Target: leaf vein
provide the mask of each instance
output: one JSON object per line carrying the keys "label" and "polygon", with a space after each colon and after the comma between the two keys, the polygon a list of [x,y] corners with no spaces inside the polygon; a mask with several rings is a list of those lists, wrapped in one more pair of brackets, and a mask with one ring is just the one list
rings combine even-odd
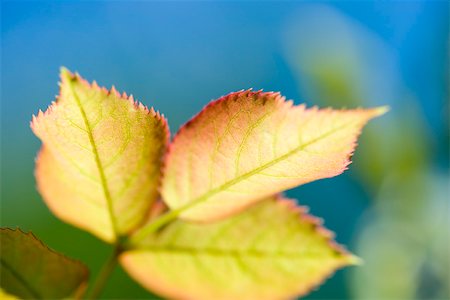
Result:
{"label": "leaf vein", "polygon": [[28,284],[26,280],[12,267],[7,263],[4,259],[0,258],[1,265],[9,271],[13,276],[13,277],[17,279],[20,283],[34,298],[38,299],[42,299],[42,298],[38,292],[32,287]]}
{"label": "leaf vein", "polygon": [[118,230],[113,207],[112,199],[107,182],[107,181],[100,158],[99,154],[89,122],[85,111],[78,96],[73,87],[72,81],[70,81],[69,86],[74,97],[76,103],[80,111],[83,120],[85,124],[86,129],[92,149],[94,156],[95,162],[99,172],[101,185],[105,196],[108,210],[110,218],[113,231],[117,239],[118,234]]}

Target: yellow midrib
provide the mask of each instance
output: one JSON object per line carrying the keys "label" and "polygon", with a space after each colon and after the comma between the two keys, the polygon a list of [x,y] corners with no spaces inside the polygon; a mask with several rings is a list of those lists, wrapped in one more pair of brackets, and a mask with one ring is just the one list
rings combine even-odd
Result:
{"label": "yellow midrib", "polygon": [[246,179],[284,160],[307,147],[308,146],[317,142],[336,132],[345,128],[353,124],[355,121],[353,120],[343,124],[315,138],[310,141],[300,145],[292,150],[277,158],[253,170],[243,174],[215,188],[210,190],[204,194],[190,201],[186,204],[176,209],[174,209],[160,216],[160,217],[149,223],[134,235],[131,239],[130,245],[136,245],[139,241],[143,239],[148,235],[154,232],[166,224],[175,219],[182,213],[196,205],[205,201],[209,198]]}
{"label": "yellow midrib", "polygon": [[69,86],[74,98],[82,116],[86,129],[94,157],[95,162],[100,176],[100,181],[102,188],[106,201],[109,215],[111,223],[114,236],[115,240],[119,235],[116,218],[115,218],[113,205],[112,200],[107,181],[100,158],[98,151],[86,113],[76,92],[73,86],[73,80],[77,79],[69,79]]}
{"label": "yellow midrib", "polygon": [[[303,259],[306,257],[315,257],[326,256],[333,257],[333,255],[327,253],[326,255],[322,252],[307,251],[303,253],[296,251],[291,252],[281,251],[268,251],[252,249],[244,249],[240,250],[236,249],[203,248],[197,248],[177,246],[166,247],[162,246],[143,246],[136,252],[144,252],[148,251],[153,252],[157,252],[178,253],[188,255],[201,255],[218,256],[216,257],[225,256],[246,256],[266,258],[266,257],[272,259],[275,257],[286,258],[299,259]],[[344,254],[340,253],[342,258],[346,256]],[[334,256],[335,258],[340,256]]]}
{"label": "yellow midrib", "polygon": [[355,122],[351,121],[352,122],[345,123],[315,138],[310,141],[300,145],[292,150],[265,164],[239,176],[232,179],[217,187],[194,199],[189,201],[189,203],[175,210],[180,213],[193,206],[207,200],[209,198],[223,191],[240,182],[245,180],[254,175],[259,173],[264,170],[286,159],[307,147],[348,126]]}

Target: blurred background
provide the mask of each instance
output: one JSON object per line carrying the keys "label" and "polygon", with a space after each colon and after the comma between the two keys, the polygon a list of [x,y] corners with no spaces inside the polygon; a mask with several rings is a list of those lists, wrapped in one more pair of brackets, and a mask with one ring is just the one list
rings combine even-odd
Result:
{"label": "blurred background", "polygon": [[[85,1],[81,2],[1,1],[1,226],[19,227],[33,232],[51,247],[87,263],[93,278],[111,249],[90,235],[59,221],[48,210],[35,189],[34,158],[41,144],[28,127],[31,115],[48,106],[58,92],[58,67],[64,66],[109,88],[113,84],[121,91],[132,93],[138,100],[163,112],[169,120],[172,133],[208,102],[232,91],[249,88],[279,91],[288,98],[310,105],[345,107],[388,105],[392,108],[388,114],[370,123],[363,134],[349,171],[338,177],[316,182],[288,191],[287,195],[310,207],[311,213],[324,219],[326,227],[336,232],[338,241],[365,260],[364,266],[339,271],[319,289],[309,295],[307,299],[450,299],[449,144],[449,3],[445,1],[412,1],[248,2],[207,2]],[[157,299],[133,282],[121,269],[117,269],[102,295],[106,298],[128,298]]]}

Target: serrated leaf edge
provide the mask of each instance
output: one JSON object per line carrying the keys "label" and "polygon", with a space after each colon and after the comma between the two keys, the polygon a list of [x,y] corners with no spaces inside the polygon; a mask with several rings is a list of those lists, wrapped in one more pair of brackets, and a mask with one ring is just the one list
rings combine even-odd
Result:
{"label": "serrated leaf edge", "polygon": [[[67,81],[74,80],[80,83],[89,89],[94,89],[103,93],[106,98],[112,94],[118,98],[129,102],[134,109],[143,111],[160,121],[164,132],[165,137],[163,143],[165,148],[163,152],[167,152],[167,148],[170,141],[170,131],[168,122],[164,115],[154,109],[153,107],[149,108],[138,101],[134,99],[133,95],[127,95],[125,91],[121,94],[113,85],[109,91],[104,87],[100,87],[95,80],[91,83],[90,83],[76,72],[74,73],[70,72],[67,68],[61,66],[59,86],[59,93],[45,111],[39,110],[36,116],[33,113],[30,125],[32,131],[36,134],[34,127],[39,120],[51,114],[58,106],[59,100],[62,96],[62,85]],[[114,239],[117,239],[119,235],[115,223],[115,215],[113,215],[110,209],[108,209],[113,228],[114,235],[115,235]],[[162,181],[162,170],[157,183],[157,191],[160,196],[160,188]],[[35,159],[35,163],[39,163],[39,158],[45,146],[43,144]],[[137,225],[135,229],[139,228],[144,222],[147,218],[143,218],[143,222]],[[164,154],[161,158],[161,169],[164,164]],[[152,209],[151,207],[146,213],[149,215]],[[35,168],[34,173],[36,177],[37,168]],[[103,186],[103,189],[108,189],[108,187]],[[105,192],[105,197],[110,198],[106,194]]]}
{"label": "serrated leaf edge", "polygon": [[106,97],[112,94],[118,98],[129,102],[135,109],[144,111],[148,114],[154,117],[161,122],[164,128],[166,135],[167,143],[170,139],[170,132],[167,120],[163,114],[156,110],[152,107],[149,108],[137,100],[135,100],[132,94],[129,95],[125,92],[120,93],[113,84],[109,90],[104,87],[100,87],[95,80],[90,83],[87,80],[80,76],[78,72],[73,73],[66,68],[61,66],[61,73],[60,80],[58,83],[59,88],[59,92],[54,101],[49,105],[45,111],[39,110],[37,115],[32,114],[32,120],[30,123],[30,127],[33,129],[35,123],[42,117],[51,113],[57,107],[61,94],[62,85],[66,79],[74,79],[84,85],[90,89],[94,89],[103,93]]}
{"label": "serrated leaf edge", "polygon": [[[286,105],[288,109],[291,108],[295,108],[314,112],[323,111],[328,112],[335,111],[350,112],[366,111],[371,110],[374,117],[384,114],[388,110],[387,106],[368,109],[359,108],[353,109],[334,109],[330,107],[322,108],[315,106],[308,108],[305,104],[295,105],[294,104],[293,100],[288,100],[278,92],[263,92],[263,90],[253,91],[251,89],[230,93],[208,103],[201,111],[180,127],[178,131],[174,136],[168,147],[163,159],[162,170],[162,177],[164,178],[168,159],[173,151],[174,144],[178,137],[187,129],[195,123],[211,108],[225,101],[232,100],[237,100],[241,97],[251,98],[254,100],[263,100],[264,104],[270,97],[275,101],[276,105]],[[346,170],[351,163],[351,159],[357,146],[357,140],[362,131],[362,127],[354,136],[354,141],[351,145],[351,150],[346,154],[347,159],[343,163],[341,170],[329,177],[333,177],[341,174]],[[176,209],[180,214],[184,211],[208,199],[210,195],[206,192],[180,207]],[[243,177],[252,172],[252,171],[230,180],[212,190],[218,190],[214,194],[220,191],[224,186],[230,184],[230,186],[235,185],[234,181],[239,182],[236,178]],[[269,165],[278,159],[287,155],[291,152],[297,151],[301,148],[317,140],[314,139],[306,143],[289,152],[266,164]],[[333,132],[324,134],[325,135],[331,134]],[[207,195],[206,199],[202,199]]]}
{"label": "serrated leaf edge", "polygon": [[[280,194],[274,196],[273,201],[277,204],[284,206],[288,210],[295,214],[301,222],[308,224],[312,227],[312,231],[320,237],[324,238],[326,243],[336,255],[339,262],[334,268],[330,268],[327,272],[325,272],[320,281],[314,282],[307,286],[304,286],[290,296],[292,298],[305,295],[318,288],[338,270],[346,266],[358,265],[361,263],[361,259],[349,252],[344,246],[339,244],[334,240],[335,234],[331,231],[323,227],[323,219],[308,214],[309,208],[305,206],[298,205],[296,200],[287,198]],[[155,252],[155,248],[148,247],[144,246],[130,249],[129,251],[144,252]],[[201,249],[196,252],[207,252],[207,249]],[[255,203],[247,207],[249,208],[259,203]],[[222,250],[220,252],[226,253],[228,251]],[[163,246],[158,250],[164,250]],[[267,253],[267,257],[273,256],[268,254]],[[123,253],[126,254],[127,250]]]}
{"label": "serrated leaf edge", "polygon": [[0,231],[6,232],[7,231],[14,232],[18,232],[25,236],[31,237],[32,241],[37,243],[45,249],[59,257],[70,262],[80,266],[83,271],[83,275],[84,279],[80,286],[71,294],[77,298],[76,295],[81,295],[86,290],[90,273],[88,267],[84,263],[79,260],[69,257],[62,253],[56,251],[48,246],[31,231],[26,232],[22,230],[22,229],[18,227],[14,228],[6,227],[0,227]]}

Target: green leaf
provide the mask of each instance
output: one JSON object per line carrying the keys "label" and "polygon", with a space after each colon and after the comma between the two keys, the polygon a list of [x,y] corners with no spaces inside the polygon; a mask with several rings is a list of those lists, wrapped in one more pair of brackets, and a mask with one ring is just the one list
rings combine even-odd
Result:
{"label": "green leaf", "polygon": [[81,263],[56,252],[50,249],[46,246],[31,233],[25,233],[18,229],[0,228],[0,250],[1,255],[0,262],[0,285],[4,292],[26,299],[54,299],[68,297],[81,293],[85,289],[88,276],[88,269]]}
{"label": "green leaf", "polygon": [[225,220],[207,224],[199,224],[178,220],[142,240],[137,249],[125,252],[120,258],[122,264],[132,277],[145,287],[167,298],[206,300],[235,299],[264,300],[283,299],[305,294],[340,267],[357,263],[357,259],[332,241],[332,234],[320,226],[319,220],[306,214],[305,208],[297,207],[294,201],[274,197],[262,201],[243,212]]}
{"label": "green leaf", "polygon": [[114,242],[121,236],[126,235],[143,222],[152,204],[158,197],[161,161],[169,136],[166,119],[157,112],[144,106],[125,94],[119,94],[113,87],[110,92],[94,83],[90,84],[78,75],[62,68],[61,75],[61,90],[56,102],[52,104],[45,113],[40,112],[33,120],[31,125],[34,133],[42,140],[43,145],[36,162],[36,177],[38,188],[48,206],[55,215],[67,222],[84,229],[109,242]]}

